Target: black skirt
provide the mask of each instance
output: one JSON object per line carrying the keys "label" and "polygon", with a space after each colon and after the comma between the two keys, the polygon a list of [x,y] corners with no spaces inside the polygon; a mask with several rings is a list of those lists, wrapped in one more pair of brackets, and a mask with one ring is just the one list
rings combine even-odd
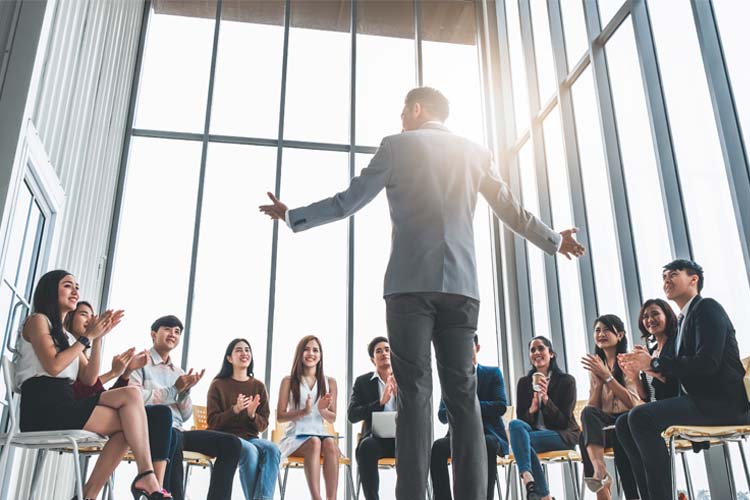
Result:
{"label": "black skirt", "polygon": [[83,429],[99,400],[99,394],[78,400],[73,399],[72,385],[68,379],[41,376],[28,379],[21,385],[20,430],[25,432],[36,431]]}

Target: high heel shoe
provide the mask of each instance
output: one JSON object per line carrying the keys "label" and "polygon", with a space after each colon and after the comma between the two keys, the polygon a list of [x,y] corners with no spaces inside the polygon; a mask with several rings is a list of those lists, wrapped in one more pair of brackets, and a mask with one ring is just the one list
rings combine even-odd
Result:
{"label": "high heel shoe", "polygon": [[150,474],[154,474],[153,469],[148,471],[145,471],[137,475],[131,484],[131,490],[134,500],[159,500],[170,499],[173,497],[164,490],[160,490],[150,493],[135,486],[136,482],[140,479]]}

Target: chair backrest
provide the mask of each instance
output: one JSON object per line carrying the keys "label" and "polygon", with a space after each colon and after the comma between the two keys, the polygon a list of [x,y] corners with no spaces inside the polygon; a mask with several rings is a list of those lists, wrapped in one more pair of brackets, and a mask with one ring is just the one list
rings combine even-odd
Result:
{"label": "chair backrest", "polygon": [[193,422],[194,420],[193,430],[207,430],[208,427],[207,422],[207,407],[199,405],[193,405]]}
{"label": "chair backrest", "polygon": [[582,428],[581,421],[581,416],[582,410],[588,405],[588,400],[577,400],[574,409],[574,418],[579,427]]}
{"label": "chair backrest", "polygon": [[506,411],[503,416],[503,420],[506,426],[512,420],[516,418],[515,413],[515,408],[513,405],[509,405],[506,407]]}
{"label": "chair backrest", "polygon": [[275,444],[279,444],[284,435],[288,424],[285,422],[280,422],[276,419],[274,428],[271,434],[272,442],[277,443]]}

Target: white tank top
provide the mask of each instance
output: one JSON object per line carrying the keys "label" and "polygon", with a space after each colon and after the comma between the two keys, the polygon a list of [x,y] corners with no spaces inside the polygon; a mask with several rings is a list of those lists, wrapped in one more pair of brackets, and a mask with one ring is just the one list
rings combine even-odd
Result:
{"label": "white tank top", "polygon": [[[290,423],[287,427],[285,436],[294,438],[295,436],[306,435],[329,435],[329,432],[325,429],[324,420],[319,410],[317,403],[317,380],[312,388],[308,388],[307,383],[304,378],[300,382],[300,403],[295,409],[303,409],[308,396],[308,394],[313,402],[311,413],[301,418]],[[328,392],[328,384],[326,379],[326,391],[323,393]],[[290,391],[289,401],[292,402],[292,395]]]}
{"label": "white tank top", "polygon": [[[19,332],[16,347],[18,353],[14,361],[16,368],[15,385],[19,389],[26,380],[35,377],[43,376],[55,378],[69,379],[72,384],[77,379],[79,367],[79,357],[77,357],[64,369],[55,377],[46,372],[35,352],[32,345],[23,336],[23,329],[25,322],[21,326],[21,331]],[[65,331],[71,346],[77,340],[69,332]],[[42,315],[47,321],[49,328],[53,327],[46,315]]]}

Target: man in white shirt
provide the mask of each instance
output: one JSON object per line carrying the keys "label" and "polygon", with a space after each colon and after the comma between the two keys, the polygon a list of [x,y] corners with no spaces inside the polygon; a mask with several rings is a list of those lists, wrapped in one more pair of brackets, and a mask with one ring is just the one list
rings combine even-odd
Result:
{"label": "man in white shirt", "polygon": [[179,440],[172,447],[177,450],[165,474],[165,488],[169,490],[175,500],[184,500],[182,450],[197,452],[216,458],[211,477],[207,500],[230,500],[235,472],[240,458],[241,444],[236,436],[221,432],[205,430],[199,431],[182,431],[182,424],[192,416],[192,403],[189,390],[200,381],[205,370],[194,373],[192,369],[187,373],[180,367],[173,363],[170,354],[179,344],[183,330],[183,324],[176,316],[168,315],[157,319],[151,326],[151,336],[154,344],[149,351],[149,357],[146,366],[131,373],[129,384],[140,388],[146,405],[155,404],[168,405],[172,411],[174,427],[181,431],[172,434]]}

